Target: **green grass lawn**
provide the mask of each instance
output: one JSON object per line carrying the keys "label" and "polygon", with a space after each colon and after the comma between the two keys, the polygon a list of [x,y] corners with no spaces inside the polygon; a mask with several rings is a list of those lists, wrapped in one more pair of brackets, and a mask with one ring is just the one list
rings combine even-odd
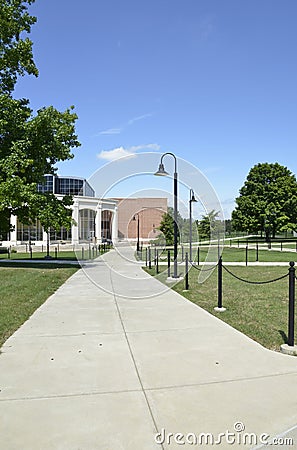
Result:
{"label": "green grass lawn", "polygon": [[29,266],[20,268],[12,267],[0,267],[0,283],[1,287],[0,306],[0,347],[4,343],[6,339],[16,331],[48,297],[56,291],[71,275],[77,271],[78,266],[60,266],[33,264]]}
{"label": "green grass lawn", "polygon": [[[293,261],[297,262],[297,252],[292,252],[268,250],[258,250],[258,262],[288,262]],[[225,246],[223,249],[222,256],[223,261],[230,262],[245,262],[246,258],[246,252],[245,248],[241,248]],[[199,261],[201,262],[205,261],[209,250],[209,246],[203,246],[199,248]],[[208,256],[208,261],[216,261],[218,256],[218,248],[214,245],[211,249],[211,260]],[[248,262],[256,262],[256,249],[248,249]],[[164,262],[167,261],[167,250],[160,251],[159,249],[160,261]],[[183,253],[189,252],[189,248],[185,247],[183,252],[179,247],[178,260],[181,261]],[[197,249],[194,247],[192,251],[193,260],[197,261]],[[171,247],[171,259],[173,262],[173,250]],[[143,250],[142,257],[145,261],[145,250]],[[152,249],[151,254],[154,258],[154,249]]]}
{"label": "green grass lawn", "polygon": [[[282,262],[297,261],[297,253],[293,252],[278,251],[268,250],[258,250],[258,262]],[[231,248],[225,246],[222,253],[222,257],[223,261],[230,262],[245,262],[246,258],[246,252],[245,248]],[[248,262],[256,262],[256,249],[248,249]],[[204,248],[200,250],[200,261],[204,261],[209,250]],[[213,247],[212,254],[217,258],[217,249]],[[195,253],[193,250],[193,256]]]}
{"label": "green grass lawn", "polygon": [[[57,260],[70,260],[75,261],[78,259],[92,259],[97,257],[103,253],[103,248],[99,255],[99,251],[91,251],[87,248],[82,251],[82,249],[75,251],[61,251],[57,252]],[[10,256],[6,253],[0,253],[0,259],[15,259],[13,260],[31,259],[31,256],[29,252],[11,252]],[[33,250],[32,255],[32,259],[43,259],[46,255],[46,251],[42,252]],[[56,255],[55,250],[51,248],[50,255],[54,260]],[[107,248],[106,251],[110,251]]]}
{"label": "green grass lawn", "polygon": [[[283,280],[269,284],[261,285],[253,285],[240,282],[223,270],[223,306],[228,309],[222,313],[215,312],[214,308],[217,304],[217,268],[213,271],[210,277],[202,284],[198,284],[198,271],[192,267],[189,273],[189,291],[184,292],[185,285],[183,280],[172,288],[189,300],[211,313],[269,349],[279,350],[281,344],[286,343],[287,336],[288,310],[288,277]],[[274,279],[288,272],[287,267],[229,267],[233,273],[245,279],[257,281]],[[164,283],[167,276],[166,269],[157,276]],[[144,269],[154,276],[156,270]],[[297,332],[295,338],[297,339]]]}
{"label": "green grass lawn", "polygon": [[[0,254],[0,259],[11,259],[16,260],[31,259],[30,254],[29,252],[18,252],[14,253],[15,252],[11,253],[10,258],[9,258],[8,254]],[[62,251],[64,252],[59,252],[57,255],[57,259],[70,260],[77,260],[76,253],[72,251]],[[32,254],[32,259],[42,259],[46,256],[46,252],[33,251]],[[55,251],[50,251],[50,256],[55,259]],[[80,251],[79,256],[82,255]],[[87,255],[89,253],[86,253],[86,257]]]}

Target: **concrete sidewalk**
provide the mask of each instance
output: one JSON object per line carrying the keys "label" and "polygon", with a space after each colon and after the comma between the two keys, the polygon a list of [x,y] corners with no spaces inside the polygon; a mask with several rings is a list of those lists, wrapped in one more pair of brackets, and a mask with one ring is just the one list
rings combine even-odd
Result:
{"label": "concrete sidewalk", "polygon": [[[213,445],[219,448],[261,448],[260,435],[294,437],[294,446],[271,446],[271,448],[297,448],[297,358],[269,351],[185,299],[145,273],[133,257],[133,248],[121,246],[87,265],[68,280],[4,345],[0,357],[0,450],[131,450],[208,448],[212,445],[192,445],[195,439],[202,433],[212,433],[207,438],[222,443]],[[167,436],[164,444],[157,444],[153,437],[160,432]],[[244,433],[253,433],[251,444],[243,445]],[[235,433],[227,438],[221,433]],[[175,435],[181,432],[185,437]]]}

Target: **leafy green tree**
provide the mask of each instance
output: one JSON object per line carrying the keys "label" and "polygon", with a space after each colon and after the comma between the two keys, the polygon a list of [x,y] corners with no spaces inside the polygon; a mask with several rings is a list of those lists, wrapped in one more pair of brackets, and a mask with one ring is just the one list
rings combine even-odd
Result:
{"label": "leafy green tree", "polygon": [[[173,245],[174,241],[174,212],[172,207],[168,207],[168,211],[165,213],[163,215],[160,225],[158,229],[164,234],[166,241],[166,245]],[[178,237],[178,241],[180,240],[180,236],[182,235],[184,220],[181,216],[179,212],[177,212]]]}
{"label": "leafy green tree", "polygon": [[32,42],[28,37],[22,38],[21,35],[23,32],[30,33],[31,27],[36,21],[36,17],[30,16],[27,10],[28,6],[32,4],[36,0],[0,0],[0,94],[10,94],[14,89],[18,75],[22,76],[27,73],[28,74],[38,75],[38,70],[33,60],[32,46]]}
{"label": "leafy green tree", "polygon": [[[182,242],[186,243],[190,241],[190,221],[187,217],[187,219],[183,219],[182,228]],[[198,234],[198,230],[197,221],[193,219],[192,220],[192,242],[197,242],[199,237]]]}
{"label": "leafy green tree", "polygon": [[17,215],[21,222],[29,224],[37,218],[45,225],[45,217],[50,217],[55,227],[64,226],[69,228],[70,222],[68,206],[72,203],[69,198],[59,200],[49,194],[45,200],[44,194],[37,192],[37,184],[42,182],[45,174],[53,174],[57,171],[54,165],[58,162],[73,158],[72,149],[80,145],[75,132],[75,122],[78,118],[71,107],[62,113],[52,106],[39,109],[34,116],[27,99],[14,99],[12,94],[18,76],[29,74],[38,75],[38,71],[33,60],[32,49],[32,43],[27,37],[22,39],[22,32],[29,33],[32,24],[36,23],[36,18],[28,15],[27,8],[35,0],[0,0],[0,148],[0,234],[6,232],[10,226],[9,219],[11,214]]}
{"label": "leafy green tree", "polygon": [[251,233],[264,233],[268,241],[272,235],[273,238],[277,232],[289,230],[297,231],[297,214],[296,210],[297,202],[297,184],[295,176],[288,168],[277,163],[259,163],[251,169],[243,186],[240,190],[240,195],[236,200],[237,205],[232,214],[232,225],[236,230]]}
{"label": "leafy green tree", "polygon": [[[211,239],[212,235],[221,231],[222,226],[222,222],[216,219],[220,213],[213,210],[206,215],[203,215],[201,220],[198,223],[198,229],[199,237],[202,239]],[[216,238],[216,235],[212,237]]]}
{"label": "leafy green tree", "polygon": [[165,238],[166,242],[166,245],[173,245],[174,241],[174,221],[172,216],[169,212],[165,212],[167,213],[164,213],[162,219],[160,223],[159,229],[163,234]]}
{"label": "leafy green tree", "polygon": [[231,219],[226,219],[225,222],[225,229],[226,235],[227,235],[231,236],[232,230],[232,224]]}

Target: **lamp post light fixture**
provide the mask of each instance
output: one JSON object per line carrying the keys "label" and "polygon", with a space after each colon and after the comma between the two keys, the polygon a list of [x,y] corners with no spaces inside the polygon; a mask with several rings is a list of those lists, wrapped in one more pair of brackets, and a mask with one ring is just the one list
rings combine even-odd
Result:
{"label": "lamp post light fixture", "polygon": [[190,246],[189,253],[189,259],[191,263],[192,261],[192,203],[197,201],[195,197],[193,189],[190,189],[189,209],[189,227],[190,225],[189,232],[189,242]]}
{"label": "lamp post light fixture", "polygon": [[174,197],[174,271],[173,278],[178,278],[177,267],[177,255],[178,253],[177,248],[178,234],[177,217],[177,213],[178,185],[177,163],[177,159],[176,156],[172,153],[168,152],[162,155],[161,158],[158,171],[153,175],[160,176],[166,176],[170,175],[165,170],[163,163],[163,158],[167,155],[171,155],[174,159],[175,164],[174,173],[174,187],[173,191]]}
{"label": "lamp post light fixture", "polygon": [[140,250],[140,227],[139,223],[140,225],[139,218],[139,212],[138,214],[134,215],[133,220],[136,221],[136,215],[137,217],[137,252],[141,251]]}

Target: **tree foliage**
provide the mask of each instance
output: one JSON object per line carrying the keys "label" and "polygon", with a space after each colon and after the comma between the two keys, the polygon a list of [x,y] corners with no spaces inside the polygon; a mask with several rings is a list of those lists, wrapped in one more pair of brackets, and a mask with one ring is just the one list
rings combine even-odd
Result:
{"label": "tree foliage", "polygon": [[0,89],[0,94],[10,94],[13,90],[19,75],[32,74],[38,76],[38,70],[33,60],[32,42],[28,37],[22,38],[22,32],[30,33],[31,27],[36,21],[36,17],[30,16],[27,10],[28,6],[32,4],[36,0],[0,0]]}
{"label": "tree foliage", "polygon": [[240,190],[240,195],[236,200],[237,205],[232,214],[232,224],[236,230],[252,233],[264,232],[267,239],[271,237],[275,237],[276,232],[288,230],[297,230],[297,185],[296,178],[288,168],[277,163],[259,163],[251,169],[243,186]]}
{"label": "tree foliage", "polygon": [[12,94],[18,77],[27,74],[38,75],[38,71],[33,60],[32,43],[27,37],[23,38],[22,33],[29,33],[32,25],[36,22],[36,18],[29,15],[27,8],[35,0],[0,0],[0,125],[0,232],[6,231],[9,224],[8,218],[13,213],[24,223],[29,223],[39,217],[43,226],[47,228],[49,217],[56,228],[63,225],[69,227],[71,222],[68,209],[72,202],[69,197],[59,200],[52,194],[44,194],[37,192],[37,184],[42,182],[45,174],[52,174],[56,173],[55,163],[73,158],[72,149],[80,145],[75,132],[75,122],[77,118],[72,106],[62,113],[52,106],[40,108],[34,116],[27,99],[15,99]]}
{"label": "tree foliage", "polygon": [[198,231],[200,239],[211,239],[212,235],[215,234],[213,237],[215,238],[217,237],[217,233],[220,233],[223,226],[222,222],[216,219],[218,218],[219,212],[212,210],[207,215],[203,215],[201,220],[198,223]]}
{"label": "tree foliage", "polygon": [[[181,242],[185,243],[190,242],[190,219],[188,218],[183,218],[183,220],[182,225],[180,230],[181,238]],[[192,219],[192,242],[197,242],[199,238],[198,231],[198,221]]]}
{"label": "tree foliage", "polygon": [[[200,221],[192,220],[192,242],[196,242],[200,239],[210,239],[212,236],[215,240],[219,234],[220,237],[224,231],[224,221],[218,220],[217,218],[220,213],[213,210],[206,215],[204,215]],[[168,212],[164,214],[159,228],[163,233],[165,237],[167,245],[173,245],[174,241],[174,228],[173,209],[169,207]],[[178,241],[185,243],[190,241],[190,223],[189,219],[182,218],[179,212],[178,215],[177,221],[178,225]]]}
{"label": "tree foliage", "polygon": [[[174,243],[174,211],[172,207],[168,207],[168,212],[164,213],[162,219],[160,223],[159,230],[164,234],[166,242],[166,245],[173,245]],[[183,225],[183,221],[184,221],[179,212],[177,212],[178,240],[179,241]]]}
{"label": "tree foliage", "polygon": [[166,242],[166,245],[173,245],[174,241],[174,221],[172,215],[168,212],[167,212],[163,214],[162,219],[160,223],[159,229],[163,234],[165,238]]}

